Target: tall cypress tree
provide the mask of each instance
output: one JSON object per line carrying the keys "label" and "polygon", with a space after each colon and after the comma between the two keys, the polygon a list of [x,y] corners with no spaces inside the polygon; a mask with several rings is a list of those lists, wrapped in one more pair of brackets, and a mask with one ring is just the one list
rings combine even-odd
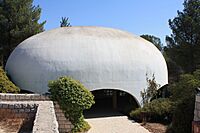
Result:
{"label": "tall cypress tree", "polygon": [[200,17],[200,0],[185,0],[183,6],[184,4],[184,8],[182,12],[178,10],[178,15],[173,20],[169,20],[169,24],[172,31],[172,32],[171,36],[167,36],[166,39],[167,43],[167,47],[165,50],[168,56],[173,60],[179,65],[180,65],[183,70],[187,73],[192,73],[198,68],[200,68]]}
{"label": "tall cypress tree", "polygon": [[41,23],[37,22],[40,18],[41,8],[38,6],[33,6],[33,0],[0,0],[0,47],[2,50],[1,55],[2,53],[3,58],[4,66],[6,61],[10,54],[17,45],[21,42],[27,38],[44,30],[43,27],[45,23],[45,21]]}

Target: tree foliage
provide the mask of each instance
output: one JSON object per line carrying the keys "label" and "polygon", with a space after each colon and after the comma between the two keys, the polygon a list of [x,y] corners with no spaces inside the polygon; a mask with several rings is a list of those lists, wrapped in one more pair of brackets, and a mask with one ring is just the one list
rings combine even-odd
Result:
{"label": "tree foliage", "polygon": [[62,16],[60,23],[60,27],[71,27],[71,25],[69,21],[69,18],[63,17]]}
{"label": "tree foliage", "polygon": [[159,89],[160,85],[156,83],[155,76],[153,73],[152,79],[147,78],[149,77],[146,78],[147,84],[147,88],[142,91],[141,92],[142,101],[143,105],[144,105],[150,102],[151,99],[152,101],[152,98],[155,98],[157,94],[157,90]]}
{"label": "tree foliage", "polygon": [[173,104],[169,99],[165,98],[159,98],[154,100],[149,103],[145,104],[142,108],[139,108],[130,112],[130,116],[135,120],[139,121],[143,121],[145,116],[146,120],[146,121],[157,122],[167,122],[171,119],[172,113],[172,106]]}
{"label": "tree foliage", "polygon": [[146,35],[141,35],[141,37],[152,43],[161,51],[163,46],[163,44],[161,42],[160,38],[156,37],[157,36],[150,35],[144,34]]}
{"label": "tree foliage", "polygon": [[44,30],[43,27],[45,23],[46,22],[38,23],[38,21],[40,18],[41,8],[38,6],[32,6],[33,0],[0,0],[0,46],[3,50],[4,63],[5,63],[8,57],[15,47],[21,42],[27,38]]}
{"label": "tree foliage", "polygon": [[200,70],[197,70],[193,73],[195,74],[185,74],[181,75],[179,81],[174,83],[175,84],[170,85],[171,93],[172,94],[170,98],[171,100],[174,104],[174,110],[172,123],[171,128],[172,132],[177,133],[182,133],[182,132],[186,133],[190,133],[192,129],[191,128],[192,125],[191,124],[193,120],[194,114],[195,96],[196,92],[196,88],[200,86]]}
{"label": "tree foliage", "polygon": [[179,80],[181,74],[183,74],[183,71],[181,67],[174,61],[170,58],[169,57],[166,53],[165,50],[167,48],[164,48],[163,55],[167,64],[168,72],[168,80],[169,84],[176,82]]}
{"label": "tree foliage", "polygon": [[89,126],[87,122],[84,121],[83,112],[83,110],[88,109],[94,104],[94,97],[88,89],[87,89],[79,82],[68,77],[60,77],[60,78],[54,81],[50,81],[48,85],[50,89],[51,97],[53,100],[58,102],[58,103],[64,111],[65,112],[65,116],[68,117],[74,126],[72,132],[82,132],[88,130]]}
{"label": "tree foliage", "polygon": [[180,65],[185,72],[189,72],[191,73],[200,67],[200,51],[199,53],[200,47],[200,0],[185,0],[183,6],[184,4],[184,8],[182,12],[178,10],[178,15],[173,20],[169,19],[169,24],[172,31],[172,32],[171,36],[166,36],[167,47],[165,50],[168,56],[179,65]]}
{"label": "tree foliage", "polygon": [[2,67],[0,67],[0,93],[17,93],[21,90],[11,82],[4,71]]}

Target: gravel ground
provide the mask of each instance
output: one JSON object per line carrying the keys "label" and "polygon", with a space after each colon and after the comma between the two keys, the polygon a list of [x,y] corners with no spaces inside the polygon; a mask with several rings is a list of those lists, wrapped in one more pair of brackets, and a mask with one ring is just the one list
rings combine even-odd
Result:
{"label": "gravel ground", "polygon": [[150,133],[150,132],[139,124],[131,120],[129,120],[127,116],[116,116],[112,117],[108,117],[94,118],[89,118],[85,120],[91,125],[91,128],[88,133]]}

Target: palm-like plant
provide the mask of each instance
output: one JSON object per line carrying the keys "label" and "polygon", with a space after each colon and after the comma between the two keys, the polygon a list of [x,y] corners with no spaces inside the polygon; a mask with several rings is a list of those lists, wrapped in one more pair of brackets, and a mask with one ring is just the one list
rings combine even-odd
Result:
{"label": "palm-like plant", "polygon": [[69,18],[68,17],[66,18],[67,17],[62,17],[61,21],[60,22],[60,27],[71,27],[71,24],[69,22]]}

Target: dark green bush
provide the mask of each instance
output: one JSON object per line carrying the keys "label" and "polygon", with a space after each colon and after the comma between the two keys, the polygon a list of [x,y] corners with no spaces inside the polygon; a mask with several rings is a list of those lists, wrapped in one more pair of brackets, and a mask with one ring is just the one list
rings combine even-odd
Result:
{"label": "dark green bush", "polygon": [[145,117],[147,121],[165,122],[170,120],[168,119],[171,119],[172,111],[172,103],[169,99],[163,98],[159,98],[154,100],[149,103],[145,104],[142,108],[139,108],[135,110],[131,111],[130,116],[137,121],[142,121],[144,118]]}
{"label": "dark green bush", "polygon": [[191,133],[192,129],[192,123],[194,116],[194,99],[188,98],[187,98],[182,101],[183,102],[178,103],[178,104],[174,112],[173,121],[172,120],[171,130],[169,127],[168,131],[169,129],[172,131],[167,133]]}
{"label": "dark green bush", "polygon": [[54,81],[50,81],[48,85],[50,89],[51,97],[53,100],[58,102],[58,103],[64,111],[65,112],[65,116],[70,119],[70,120],[74,126],[72,132],[80,132],[87,131],[90,127],[86,121],[84,121],[83,110],[88,109],[94,104],[94,96],[79,82],[69,77],[60,77],[60,78]]}
{"label": "dark green bush", "polygon": [[173,115],[172,123],[170,127],[168,132],[177,133],[190,133],[192,129],[192,123],[194,115],[194,111],[196,88],[200,86],[200,71],[198,70],[196,71],[195,71],[193,75],[189,74],[185,74],[180,76],[180,80],[172,85],[170,86],[171,92],[172,94],[171,99],[175,104],[174,108],[175,108]]}
{"label": "dark green bush", "polygon": [[17,93],[21,90],[16,86],[10,81],[2,67],[0,67],[0,93]]}

